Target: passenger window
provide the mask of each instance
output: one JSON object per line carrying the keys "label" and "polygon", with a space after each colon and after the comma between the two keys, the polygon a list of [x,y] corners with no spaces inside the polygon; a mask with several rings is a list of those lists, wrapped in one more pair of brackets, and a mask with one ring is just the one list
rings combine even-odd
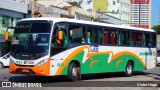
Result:
{"label": "passenger window", "polygon": [[156,35],[157,34],[153,33],[151,35],[151,44],[150,42],[151,46],[152,47],[156,47]]}
{"label": "passenger window", "polygon": [[136,40],[137,46],[142,46],[142,39],[143,41],[142,37],[142,33],[138,33],[137,36],[137,42]]}
{"label": "passenger window", "polygon": [[110,44],[111,42],[111,37],[110,39],[111,35],[111,31],[107,30],[104,30],[104,34],[103,43],[106,44]]}
{"label": "passenger window", "polygon": [[128,45],[129,43],[128,44],[129,38],[129,32],[125,31],[119,31],[118,46],[119,45]]}
{"label": "passenger window", "polygon": [[111,33],[111,44],[113,45],[117,45],[117,39],[118,31],[114,30],[112,30]]}
{"label": "passenger window", "polygon": [[148,33],[143,33],[143,46],[148,46],[150,43],[150,34]]}
{"label": "passenger window", "polygon": [[150,44],[150,33],[146,33],[146,46],[149,46]]}
{"label": "passenger window", "polygon": [[132,46],[136,46],[136,32],[132,32],[131,34],[130,45]]}
{"label": "passenger window", "polygon": [[89,43],[93,43],[102,44],[102,28],[90,27],[88,27],[88,30],[87,35],[88,33],[87,38],[87,42]]}
{"label": "passenger window", "polygon": [[69,42],[78,43],[85,43],[86,42],[86,38],[85,27],[83,26],[74,25],[70,25],[69,28],[69,35],[68,33],[69,37]]}

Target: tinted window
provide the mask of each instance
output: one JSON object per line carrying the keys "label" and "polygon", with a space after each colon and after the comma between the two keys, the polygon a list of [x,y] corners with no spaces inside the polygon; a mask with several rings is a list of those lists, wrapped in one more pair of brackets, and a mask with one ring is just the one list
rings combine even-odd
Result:
{"label": "tinted window", "polygon": [[88,43],[93,43],[102,44],[102,28],[90,27],[88,27],[88,33],[87,31],[88,36],[87,34],[87,39]]}
{"label": "tinted window", "polygon": [[111,44],[111,31],[109,29],[105,28],[104,32],[103,36],[104,34],[103,39],[103,43],[106,44]]}
{"label": "tinted window", "polygon": [[141,45],[145,46],[148,46],[150,43],[150,33],[143,33],[142,37],[143,39],[143,44]]}
{"label": "tinted window", "polygon": [[125,31],[119,31],[118,44],[119,45],[128,45],[129,43],[128,44],[129,38],[129,32]]}
{"label": "tinted window", "polygon": [[51,23],[18,23],[15,29],[15,33],[29,33],[27,32],[34,33],[50,33],[51,27]]}
{"label": "tinted window", "polygon": [[143,41],[142,37],[142,33],[137,33],[137,39],[136,43],[137,41],[137,46],[142,46],[142,39]]}
{"label": "tinted window", "polygon": [[151,35],[151,43],[150,43],[152,47],[156,47],[156,35],[157,34],[153,33]]}
{"label": "tinted window", "polygon": [[32,24],[32,26],[30,32],[31,33],[50,33],[51,28],[51,24],[49,23],[36,23]]}
{"label": "tinted window", "polygon": [[85,43],[86,41],[85,37],[86,39],[85,27],[80,25],[69,25],[69,30],[68,34],[69,38],[69,42],[81,43]]}
{"label": "tinted window", "polygon": [[111,33],[111,44],[113,45],[117,45],[117,40],[118,36],[117,38],[118,34],[118,31],[116,30],[112,30]]}
{"label": "tinted window", "polygon": [[137,38],[136,32],[132,32],[131,34],[130,45],[131,46],[136,46],[136,38],[137,40],[136,36]]}
{"label": "tinted window", "polygon": [[28,33],[31,26],[31,23],[18,23],[15,29],[15,33]]}

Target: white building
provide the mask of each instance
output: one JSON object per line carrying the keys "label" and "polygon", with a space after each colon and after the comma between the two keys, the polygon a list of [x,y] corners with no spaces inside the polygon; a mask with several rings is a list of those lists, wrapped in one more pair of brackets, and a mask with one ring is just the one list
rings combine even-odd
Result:
{"label": "white building", "polygon": [[88,11],[92,11],[93,9],[93,0],[66,0],[64,1],[71,2],[77,2],[84,10]]}
{"label": "white building", "polygon": [[107,12],[108,14],[118,18],[122,20],[122,25],[126,25],[129,26],[130,24],[130,0],[108,0],[108,8]]}

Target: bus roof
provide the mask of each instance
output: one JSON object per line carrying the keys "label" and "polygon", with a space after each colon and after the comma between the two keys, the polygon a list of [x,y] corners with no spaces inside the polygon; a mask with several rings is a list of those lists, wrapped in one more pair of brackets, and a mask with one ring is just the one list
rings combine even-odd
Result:
{"label": "bus roof", "polygon": [[25,21],[40,20],[46,20],[50,21],[50,20],[54,22],[54,23],[59,22],[70,22],[84,24],[95,25],[102,26],[113,27],[117,28],[118,27],[119,28],[128,29],[142,31],[157,32],[155,30],[149,29],[140,28],[127,26],[119,25],[110,24],[97,22],[94,22],[82,20],[71,19],[65,18],[60,18],[46,17],[41,17],[37,18],[29,18],[19,20],[21,21]]}

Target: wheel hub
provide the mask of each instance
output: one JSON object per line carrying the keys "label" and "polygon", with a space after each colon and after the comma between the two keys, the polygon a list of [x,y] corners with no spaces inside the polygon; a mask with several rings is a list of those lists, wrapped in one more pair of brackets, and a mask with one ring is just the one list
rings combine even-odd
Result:
{"label": "wheel hub", "polygon": [[72,70],[72,74],[75,78],[77,75],[77,69],[74,67]]}
{"label": "wheel hub", "polygon": [[2,68],[2,63],[0,63],[0,68]]}
{"label": "wheel hub", "polygon": [[127,73],[130,74],[131,74],[132,70],[132,69],[131,65],[128,65],[127,69]]}

